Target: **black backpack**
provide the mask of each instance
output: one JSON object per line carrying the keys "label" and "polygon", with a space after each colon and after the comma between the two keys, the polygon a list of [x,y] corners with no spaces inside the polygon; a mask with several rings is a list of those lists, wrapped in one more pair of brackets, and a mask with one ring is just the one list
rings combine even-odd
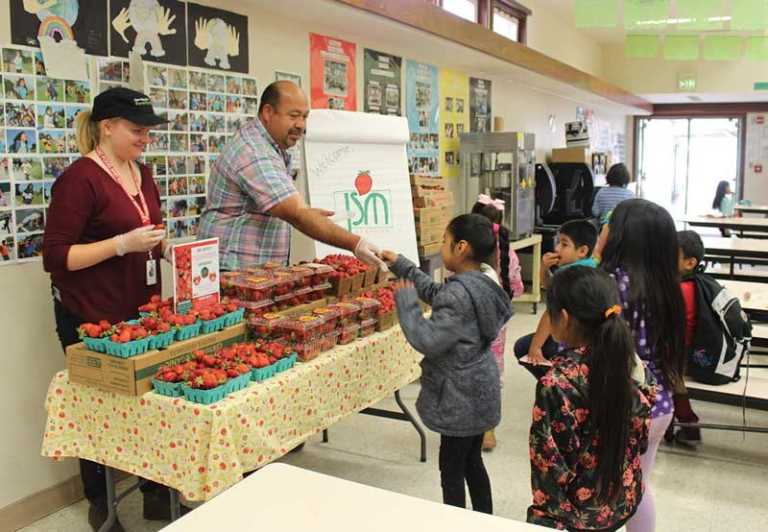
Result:
{"label": "black backpack", "polygon": [[726,384],[740,380],[740,366],[742,359],[749,349],[751,342],[752,326],[747,316],[742,309],[738,299],[730,295],[725,288],[709,275],[697,271],[685,280],[692,279],[695,284],[695,289],[697,308],[697,321],[694,339],[688,354],[688,374],[699,382],[715,385]]}

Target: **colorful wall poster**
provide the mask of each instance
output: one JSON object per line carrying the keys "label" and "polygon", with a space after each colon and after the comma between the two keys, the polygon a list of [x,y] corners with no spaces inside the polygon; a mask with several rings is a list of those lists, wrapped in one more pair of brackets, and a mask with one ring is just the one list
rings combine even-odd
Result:
{"label": "colorful wall poster", "polygon": [[450,70],[441,70],[439,87],[440,101],[440,125],[439,129],[440,141],[440,175],[447,177],[460,177],[460,169],[459,136],[463,133],[468,132],[469,114],[469,87],[468,78],[465,74]]}
{"label": "colorful wall poster", "polygon": [[248,17],[232,12],[200,5],[189,2],[187,6],[188,62],[190,66],[245,73],[249,73],[249,58]]}
{"label": "colorful wall poster", "polygon": [[491,81],[477,78],[470,78],[469,88],[470,86],[470,132],[490,132],[492,128],[491,101]]}
{"label": "colorful wall poster", "polygon": [[75,40],[80,48],[84,49],[87,54],[106,56],[108,52],[107,46],[108,30],[107,3],[103,0],[58,0],[53,2],[40,0],[10,0],[11,43],[39,47],[38,37],[47,36],[57,41]]}
{"label": "colorful wall poster", "polygon": [[397,56],[369,49],[364,49],[364,89],[365,93],[364,112],[401,116],[401,109],[402,81],[401,82],[402,58]]}
{"label": "colorful wall poster", "polygon": [[[310,113],[304,146],[310,206],[337,212],[338,223],[348,230],[366,238],[385,249],[390,249],[402,253],[413,261],[418,260],[416,236],[406,149],[409,136],[407,120],[403,117],[386,116],[368,113],[350,113],[331,110],[317,110]],[[323,256],[340,250],[317,242],[315,246],[316,256]]]}
{"label": "colorful wall poster", "polygon": [[323,108],[339,110],[357,111],[356,88],[356,45],[350,42],[326,36],[310,33],[310,68],[311,108]]}
{"label": "colorful wall poster", "polygon": [[439,91],[438,70],[435,66],[407,60],[405,76],[406,90],[406,113],[410,134],[410,138],[407,149],[409,164],[410,175],[437,176],[440,168],[439,123]]}
{"label": "colorful wall poster", "polygon": [[178,0],[110,0],[110,42],[111,56],[128,57],[130,51],[138,51],[146,60],[183,66],[187,66],[187,46],[186,5]]}

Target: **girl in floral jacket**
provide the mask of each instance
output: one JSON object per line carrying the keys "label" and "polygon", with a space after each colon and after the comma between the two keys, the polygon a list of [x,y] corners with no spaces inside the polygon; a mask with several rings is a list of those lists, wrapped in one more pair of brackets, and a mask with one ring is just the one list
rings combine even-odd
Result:
{"label": "girl in floral jacket", "polygon": [[528,522],[559,529],[615,531],[635,513],[643,493],[643,481],[640,457],[647,447],[652,393],[647,386],[643,365],[635,354],[632,334],[622,317],[615,282],[604,272],[591,268],[576,266],[558,272],[553,278],[547,297],[553,337],[568,348],[560,352],[549,371],[538,382],[530,436],[530,450],[533,503],[528,510]]}

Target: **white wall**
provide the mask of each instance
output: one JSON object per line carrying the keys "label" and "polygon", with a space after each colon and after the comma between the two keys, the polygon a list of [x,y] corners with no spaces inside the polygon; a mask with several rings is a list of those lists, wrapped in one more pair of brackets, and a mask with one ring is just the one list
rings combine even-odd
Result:
{"label": "white wall", "polygon": [[[273,79],[275,69],[300,73],[308,84],[308,32],[326,33],[358,43],[358,65],[362,64],[362,48],[367,46],[446,67],[458,68],[470,75],[488,71],[493,82],[493,113],[505,119],[506,129],[531,131],[537,134],[537,154],[541,160],[554,147],[563,145],[563,122],[575,119],[576,107],[585,103],[530,89],[514,79],[514,69],[488,57],[357,10],[330,2],[289,0],[270,2],[206,0],[205,3],[249,15],[251,73],[257,75],[262,86]],[[0,268],[0,334],[4,384],[0,389],[0,426],[4,427],[0,448],[0,508],[53,485],[76,473],[76,464],[72,461],[56,464],[38,455],[45,417],[44,399],[51,376],[64,367],[64,359],[56,339],[48,279],[39,263]],[[563,38],[562,27],[549,26],[543,9],[537,9],[534,2],[528,2],[535,11],[535,18],[529,29],[530,42],[544,52],[594,73],[600,72],[600,51],[584,39]],[[9,0],[0,0],[0,44],[10,43]],[[621,112],[608,109],[596,109],[597,116],[612,123],[615,129],[625,129],[627,117]],[[294,246],[296,259],[309,257],[312,253],[306,240],[298,240]],[[558,129],[554,135],[546,128],[549,115],[556,115]],[[264,4],[276,12],[264,11]],[[362,88],[361,73],[357,84]]]}

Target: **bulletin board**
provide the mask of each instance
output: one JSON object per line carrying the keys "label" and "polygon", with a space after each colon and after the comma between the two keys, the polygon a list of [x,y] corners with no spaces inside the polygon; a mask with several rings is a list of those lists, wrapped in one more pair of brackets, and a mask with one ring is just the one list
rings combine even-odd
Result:
{"label": "bulletin board", "polygon": [[0,51],[2,57],[0,105],[0,265],[39,260],[42,250],[43,234],[53,183],[72,161],[79,157],[74,136],[74,120],[77,113],[91,107],[92,95],[90,82],[53,79],[47,77],[41,52],[33,48],[13,46],[5,46]]}
{"label": "bulletin board", "polygon": [[[91,108],[93,95],[112,87],[128,86],[131,76],[129,62],[119,57],[88,58],[95,71],[95,91],[89,81],[73,81],[47,78],[41,52],[35,48],[10,46],[1,49],[0,91],[0,265],[39,260],[52,185],[60,174],[79,157],[74,134],[74,120],[77,113]],[[255,78],[240,74],[146,62],[142,65],[144,84],[143,91],[151,97],[156,113],[167,116],[172,123],[152,131],[152,142],[146,151],[142,161],[150,166],[160,192],[163,220],[171,240],[196,237],[201,212],[205,205],[210,165],[226,141],[247,121],[257,115],[260,86]]]}
{"label": "bulletin board", "polygon": [[438,72],[437,67],[409,60],[406,63],[406,112],[410,133],[410,139],[408,146],[409,169],[412,175],[437,176],[440,168],[439,125],[439,110],[440,106]]}
{"label": "bulletin board", "polygon": [[[373,114],[326,110],[316,110],[310,114],[304,146],[307,182],[311,206],[334,211],[338,221],[344,228],[369,240],[382,248],[400,252],[417,263],[418,257],[406,147],[409,138],[408,125],[405,118]],[[338,253],[339,249],[315,242],[316,256]]]}
{"label": "bulletin board", "polygon": [[440,165],[440,174],[445,177],[460,177],[460,146],[459,137],[462,133],[469,132],[469,91],[468,78],[465,74],[450,70],[440,70],[440,125],[439,129],[441,158]]}

